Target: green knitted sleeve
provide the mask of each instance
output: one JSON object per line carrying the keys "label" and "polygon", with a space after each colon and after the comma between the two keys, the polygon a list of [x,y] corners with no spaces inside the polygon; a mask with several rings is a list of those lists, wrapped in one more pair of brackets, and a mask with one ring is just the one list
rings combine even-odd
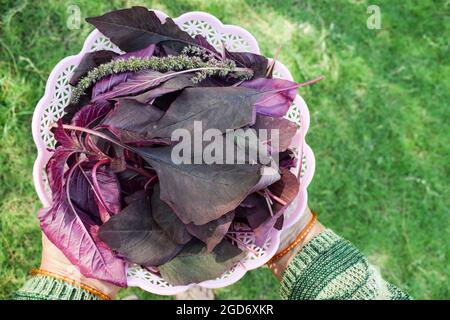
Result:
{"label": "green knitted sleeve", "polygon": [[27,280],[22,288],[16,292],[12,299],[17,300],[100,300],[98,297],[79,287],[66,282],[49,277],[40,275],[36,275]]}
{"label": "green knitted sleeve", "polygon": [[327,229],[308,242],[290,263],[284,272],[281,284],[281,295],[283,299],[296,300],[316,299],[365,300],[373,299],[390,300],[399,300],[410,299],[410,297],[399,289],[383,280],[380,274],[367,260],[358,249],[349,242],[338,236],[331,230]]}

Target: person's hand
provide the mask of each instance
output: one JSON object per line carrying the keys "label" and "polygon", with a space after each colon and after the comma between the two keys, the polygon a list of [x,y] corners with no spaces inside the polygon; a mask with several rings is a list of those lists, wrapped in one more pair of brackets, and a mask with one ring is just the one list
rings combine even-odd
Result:
{"label": "person's hand", "polygon": [[73,265],[57,247],[42,233],[42,250],[41,269],[47,271],[66,277],[96,289],[108,295],[109,297],[114,298],[120,288],[107,282],[85,277],[80,272],[77,267]]}
{"label": "person's hand", "polygon": [[[325,228],[317,221],[314,226],[311,230],[307,235],[304,240],[282,257],[280,259],[269,265],[270,268],[278,280],[281,280],[283,272],[287,267],[290,262],[294,257],[296,253],[300,251],[302,247],[314,237],[324,230]],[[280,244],[277,254],[290,245],[305,228],[310,220],[311,220],[312,214],[309,208],[307,207],[304,212],[301,216],[298,222],[289,228],[281,232],[280,240]]]}

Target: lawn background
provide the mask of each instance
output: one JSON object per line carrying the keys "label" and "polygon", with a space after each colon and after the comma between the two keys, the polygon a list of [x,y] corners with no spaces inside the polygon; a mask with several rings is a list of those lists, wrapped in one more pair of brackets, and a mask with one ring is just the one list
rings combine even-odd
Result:
{"label": "lawn background", "polygon": [[[289,67],[298,82],[323,74],[327,78],[319,84],[299,90],[310,108],[311,124],[307,139],[316,156],[316,172],[309,189],[309,205],[318,212],[321,221],[358,246],[381,271],[384,277],[419,299],[448,299],[450,270],[449,255],[449,170],[450,156],[449,99],[450,85],[449,42],[450,36],[449,1],[318,1],[271,0],[263,1],[212,0],[138,1],[46,1],[0,0],[0,299],[6,298],[23,283],[30,268],[38,266],[40,255],[40,231],[35,216],[40,204],[33,187],[31,172],[36,152],[31,135],[31,120],[34,107],[43,93],[47,77],[56,63],[65,56],[78,53],[92,27],[84,22],[84,17],[99,15],[110,10],[138,4],[161,10],[174,17],[188,11],[204,11],[212,13],[224,23],[241,25],[256,37],[264,54],[270,56],[281,46],[280,60]],[[266,267],[248,273],[239,283],[215,292],[220,299],[278,299],[278,285]],[[381,10],[381,30],[369,30],[366,25],[368,4],[377,4]],[[80,30],[69,30],[66,25],[69,4],[79,5],[83,21]],[[120,295],[133,293],[144,299],[159,298],[136,289],[128,289]]]}

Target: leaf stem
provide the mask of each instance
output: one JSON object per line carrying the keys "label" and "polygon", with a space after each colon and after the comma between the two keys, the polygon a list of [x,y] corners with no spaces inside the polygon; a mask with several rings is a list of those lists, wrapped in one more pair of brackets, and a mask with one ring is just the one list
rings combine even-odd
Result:
{"label": "leaf stem", "polygon": [[281,47],[278,47],[270,64],[267,68],[266,73],[266,77],[272,76],[275,66],[276,63],[278,59],[279,54],[281,50]]}
{"label": "leaf stem", "polygon": [[141,168],[135,167],[131,165],[127,164],[126,163],[126,168],[142,175],[150,179],[154,177],[154,175],[153,175]]}
{"label": "leaf stem", "polygon": [[[289,87],[285,88],[279,88],[271,90],[266,91],[262,91],[255,93],[258,94],[277,93],[277,92],[288,91],[294,89],[298,89],[298,88],[313,84],[320,81],[324,79],[324,77],[322,76],[317,77],[317,78],[300,83],[296,83],[293,85]],[[274,98],[270,95],[264,99],[257,102],[257,104],[262,104]]]}
{"label": "leaf stem", "polygon": [[[88,236],[89,241],[90,241],[92,246],[94,247],[98,254],[101,260],[103,267],[107,266],[106,265],[106,261],[105,261],[103,256],[97,246],[90,232],[87,228],[85,224],[79,215],[79,214],[75,208],[70,197],[70,184],[73,173],[77,167],[81,165],[85,160],[85,159],[78,161],[69,171],[67,175],[66,186],[66,196],[69,207],[78,222],[80,226]],[[74,244],[71,243],[67,243],[67,247],[68,247]],[[70,235],[69,238],[70,240]],[[59,244],[62,245],[64,244]]]}
{"label": "leaf stem", "polygon": [[314,79],[310,80],[300,83],[298,83],[298,88],[301,87],[313,84],[322,80],[325,78],[324,76],[320,76]]}
{"label": "leaf stem", "polygon": [[[95,163],[95,164],[92,169],[92,180],[95,188],[98,192],[100,199],[101,204],[108,214],[109,215],[111,215],[111,213],[106,205],[106,203],[103,196],[100,191],[100,186],[97,179],[97,171],[98,167],[102,165],[110,162],[110,160],[108,159],[104,159]],[[105,222],[107,217],[106,217],[101,217],[104,223]]]}
{"label": "leaf stem", "polygon": [[98,137],[108,141],[126,149],[130,151],[135,152],[134,148],[133,148],[122,143],[112,138],[107,135],[92,129],[85,128],[77,126],[64,124],[62,126],[64,129],[78,131],[90,134]]}
{"label": "leaf stem", "polygon": [[80,170],[84,176],[88,183],[90,187],[94,193],[99,202],[105,207],[105,206],[101,197],[97,191],[92,181],[91,181],[86,173],[82,167],[80,165]]}
{"label": "leaf stem", "polygon": [[287,202],[286,202],[277,196],[273,194],[270,190],[266,188],[265,190],[270,197],[270,198],[274,200],[283,206],[286,206],[287,204]]}
{"label": "leaf stem", "polygon": [[155,175],[152,177],[145,183],[144,188],[146,190],[149,184],[154,180],[158,178],[158,177],[159,176]]}

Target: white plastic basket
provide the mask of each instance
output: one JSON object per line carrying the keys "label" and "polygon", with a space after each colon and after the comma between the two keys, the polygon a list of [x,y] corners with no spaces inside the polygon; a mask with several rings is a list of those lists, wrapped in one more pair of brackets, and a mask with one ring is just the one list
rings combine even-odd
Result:
{"label": "white plastic basket", "polygon": [[[77,55],[66,57],[57,64],[49,76],[46,86],[45,93],[38,103],[34,112],[32,124],[32,133],[38,151],[33,171],[34,184],[38,195],[45,208],[51,205],[51,198],[44,168],[52,153],[48,149],[54,146],[55,140],[50,130],[51,125],[63,116],[65,107],[70,100],[71,88],[69,81],[75,68],[80,62],[85,53],[105,49],[122,52],[96,29],[86,39],[81,52]],[[176,24],[193,36],[201,34],[220,52],[223,43],[229,51],[246,51],[260,54],[258,43],[250,33],[241,27],[223,24],[215,17],[205,12],[188,12],[174,19]],[[287,228],[298,221],[307,204],[307,187],[313,176],[315,162],[313,152],[306,143],[304,138],[309,126],[309,113],[306,103],[298,94],[287,115],[288,119],[298,124],[298,132],[292,143],[292,147],[297,149],[302,158],[293,172],[301,176],[301,184],[299,193],[296,199],[286,211],[283,229]],[[279,246],[280,231],[274,229],[265,245],[261,248],[254,245],[254,236],[250,233],[244,232],[233,235],[255,250],[249,254],[230,270],[217,279],[205,281],[198,285],[209,288],[218,288],[227,286],[239,280],[248,271],[264,265],[276,252]],[[160,277],[137,265],[127,265],[127,282],[129,286],[136,286],[153,293],[164,295],[172,295],[187,290],[190,286],[172,286]],[[290,80],[294,80],[287,68],[277,61],[274,71],[274,76]],[[163,22],[167,15],[159,11],[154,11]],[[240,225],[235,225],[234,229],[239,231]]]}

